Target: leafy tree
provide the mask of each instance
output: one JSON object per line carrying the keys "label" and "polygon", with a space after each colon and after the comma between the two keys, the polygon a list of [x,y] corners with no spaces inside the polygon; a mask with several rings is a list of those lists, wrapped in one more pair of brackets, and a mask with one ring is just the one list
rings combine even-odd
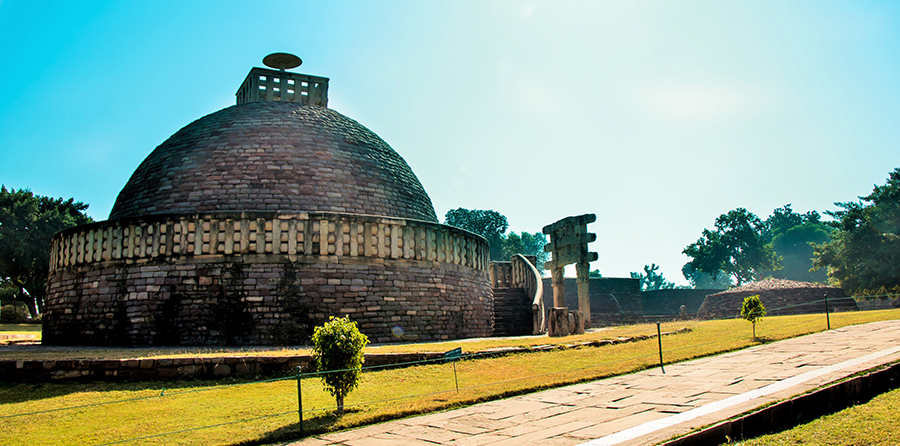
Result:
{"label": "leafy tree", "polygon": [[714,232],[704,228],[702,237],[698,241],[687,246],[682,252],[691,258],[689,264],[692,270],[709,274],[715,278],[722,274],[734,277],[737,285],[757,279],[761,276],[761,272],[779,269],[779,262],[771,243],[766,240],[763,233],[766,224],[755,215],[743,208],[739,208],[717,217]]}
{"label": "leafy tree", "polygon": [[509,225],[506,217],[493,210],[469,210],[464,208],[452,209],[445,214],[445,224],[461,228],[479,235],[487,239],[490,249],[490,258],[494,260],[501,260],[503,252],[503,237]]}
{"label": "leafy tree", "polygon": [[91,218],[83,214],[89,205],[71,199],[53,198],[35,195],[28,189],[10,189],[0,186],[0,278],[15,290],[14,299],[25,303],[28,307],[32,317],[36,318],[43,310],[43,301],[49,268],[50,242],[54,234],[69,227],[92,222]]}
{"label": "leafy tree", "polygon": [[594,269],[596,270],[590,270],[589,273],[589,278],[602,278],[602,275],[599,269]]}
{"label": "leafy tree", "polygon": [[523,231],[520,235],[512,231],[509,235],[502,238],[502,248],[501,259],[509,259],[516,254],[536,256],[536,268],[542,274],[544,270],[543,264],[549,259],[549,254],[543,250],[547,242],[546,237],[543,233],[536,233],[532,234]]}
{"label": "leafy tree", "polygon": [[488,241],[490,250],[490,259],[497,261],[508,260],[515,254],[532,255],[537,258],[536,266],[539,271],[543,273],[543,263],[549,258],[549,253],[544,252],[544,246],[547,242],[545,235],[539,232],[533,234],[526,232],[505,234],[509,226],[507,218],[498,212],[491,210],[470,210],[463,207],[448,211],[445,215],[445,224],[461,228],[482,236]]}
{"label": "leafy tree", "polygon": [[766,221],[766,228],[765,235],[770,240],[777,255],[781,257],[781,269],[766,273],[775,278],[779,278],[812,282],[823,282],[827,280],[827,276],[824,270],[812,271],[813,244],[819,244],[828,240],[829,229],[821,220],[818,212],[812,211],[802,214],[795,213],[788,204],[781,208],[775,209],[773,213]]}
{"label": "leafy tree", "polygon": [[694,270],[690,263],[686,263],[682,269],[683,276],[690,282],[693,288],[698,289],[729,289],[732,285],[731,277],[724,274],[719,274],[715,276],[710,274]]}
{"label": "leafy tree", "polygon": [[752,323],[753,329],[753,338],[756,339],[755,329],[756,323],[762,319],[762,317],[766,315],[766,310],[760,299],[760,295],[752,295],[745,298],[742,304],[741,313],[742,318]]}
{"label": "leafy tree", "polygon": [[322,326],[315,327],[312,339],[313,344],[312,355],[318,372],[322,373],[323,386],[336,400],[338,414],[344,414],[344,398],[347,394],[358,386],[361,375],[361,367],[364,360],[363,349],[369,342],[368,338],[359,331],[356,322],[351,321],[348,317],[338,318],[332,317]]}
{"label": "leafy tree", "polygon": [[632,272],[630,274],[631,278],[640,280],[641,286],[641,291],[648,291],[666,289],[674,289],[676,285],[672,282],[669,282],[665,280],[662,274],[658,272],[659,266],[654,263],[653,264],[644,266],[644,273]]}
{"label": "leafy tree", "polygon": [[826,268],[828,275],[833,282],[853,293],[864,294],[869,290],[894,288],[900,285],[900,168],[895,168],[884,186],[875,186],[872,193],[860,198],[860,202],[844,202],[834,203],[843,210],[825,212],[836,220],[828,224],[835,229],[831,232],[829,241],[815,246],[813,267]]}

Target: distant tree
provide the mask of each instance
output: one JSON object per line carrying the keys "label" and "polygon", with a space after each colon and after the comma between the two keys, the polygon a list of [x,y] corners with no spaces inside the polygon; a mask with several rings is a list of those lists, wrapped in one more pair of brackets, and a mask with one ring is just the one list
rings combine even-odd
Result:
{"label": "distant tree", "polygon": [[729,289],[732,285],[731,276],[724,274],[718,274],[716,277],[710,274],[697,271],[692,268],[690,263],[686,263],[682,268],[683,275],[691,284],[694,289]]}
{"label": "distant tree", "polygon": [[361,368],[364,360],[363,349],[369,342],[368,338],[358,330],[357,324],[348,318],[336,318],[332,316],[324,325],[315,327],[312,339],[313,344],[312,357],[321,376],[325,390],[335,397],[338,414],[344,414],[344,399],[347,394],[358,386],[361,376]]}
{"label": "distant tree", "polygon": [[825,268],[831,281],[854,294],[868,294],[870,290],[883,289],[896,289],[900,284],[900,168],[894,168],[884,186],[875,186],[872,193],[860,198],[860,202],[844,202],[834,203],[843,210],[825,212],[836,220],[828,223],[833,229],[829,241],[815,246],[813,268]]}
{"label": "distant tree", "polygon": [[502,237],[501,242],[502,248],[501,259],[511,259],[513,255],[518,254],[536,256],[536,268],[540,273],[544,273],[544,264],[549,258],[549,253],[544,251],[544,247],[547,243],[545,234],[537,233],[532,234],[523,231],[520,235],[512,232],[507,236]]}
{"label": "distant tree", "polygon": [[741,313],[742,318],[752,323],[753,329],[753,338],[756,339],[755,328],[756,323],[761,320],[762,317],[766,315],[766,310],[760,299],[760,295],[752,295],[745,298],[742,304]]}
{"label": "distant tree", "polygon": [[766,240],[763,233],[765,223],[755,215],[743,208],[738,208],[720,216],[716,219],[714,232],[704,228],[702,237],[698,241],[687,246],[682,252],[692,259],[688,262],[692,270],[709,274],[715,279],[721,274],[732,276],[738,285],[760,278],[761,272],[779,269],[779,260],[771,243]]}
{"label": "distant tree", "polygon": [[503,241],[504,235],[509,225],[506,217],[493,210],[469,210],[464,208],[452,209],[445,214],[445,224],[461,228],[479,235],[487,239],[490,249],[490,258],[493,260],[504,260],[503,255]]}
{"label": "distant tree", "polygon": [[641,287],[641,291],[648,291],[666,289],[674,289],[676,285],[672,282],[669,282],[665,280],[662,274],[658,272],[659,266],[654,263],[653,264],[644,266],[644,273],[632,272],[630,274],[631,278],[640,280]]}
{"label": "distant tree", "polygon": [[812,271],[813,245],[828,242],[830,229],[822,222],[819,214],[815,211],[799,214],[792,211],[790,203],[781,208],[775,209],[773,213],[766,221],[765,235],[772,244],[776,254],[781,257],[781,269],[764,273],[776,278],[813,282],[824,282],[828,279],[824,270]]}
{"label": "distant tree", "polygon": [[602,275],[599,269],[594,269],[596,270],[590,270],[589,273],[589,278],[602,278]]}
{"label": "distant tree", "polygon": [[26,304],[32,317],[36,318],[43,310],[45,289],[49,272],[50,243],[54,234],[66,228],[91,222],[91,218],[83,214],[89,205],[71,199],[53,198],[35,195],[28,189],[10,189],[0,186],[0,279],[15,290],[14,299]]}

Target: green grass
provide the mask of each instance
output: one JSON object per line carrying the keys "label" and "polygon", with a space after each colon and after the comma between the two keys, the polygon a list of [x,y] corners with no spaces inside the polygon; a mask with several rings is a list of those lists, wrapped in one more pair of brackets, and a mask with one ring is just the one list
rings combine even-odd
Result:
{"label": "green grass", "polygon": [[35,336],[32,340],[40,340],[42,327],[41,324],[10,324],[4,323],[0,325],[0,335],[28,335]]}
{"label": "green grass", "polygon": [[[243,383],[232,380],[218,382],[55,384],[5,384],[0,391],[0,444],[97,444],[211,426],[217,427],[134,441],[129,444],[201,444],[205,445],[270,442],[298,437],[296,379],[257,383]],[[341,417],[333,416],[334,399],[323,391],[318,378],[308,377],[302,380],[305,429],[315,432],[337,430],[407,416],[471,404],[541,389],[636,371],[658,365],[657,339],[636,342],[467,360],[456,363],[460,391],[456,394],[452,364],[431,364],[399,369],[364,372],[361,386],[347,397],[348,413]],[[663,323],[663,331],[673,331],[686,326],[692,331],[663,337],[664,358],[668,363],[742,348],[771,340],[783,339],[826,329],[823,315],[766,317],[756,328],[761,340],[751,340],[751,326],[741,319]],[[445,351],[460,345],[466,352],[491,347],[570,342],[586,337],[572,337],[557,339],[538,337],[380,347],[387,351],[408,350]],[[873,321],[900,318],[900,310],[832,314],[832,328]],[[586,336],[607,337],[655,334],[655,323],[606,330]],[[20,414],[137,398],[141,400],[11,417]]]}
{"label": "green grass", "polygon": [[900,433],[897,429],[897,420],[900,420],[900,388],[878,396],[866,404],[855,406],[779,433],[767,435],[736,443],[743,446],[779,446],[810,445],[823,446],[876,445],[892,446],[900,443]]}
{"label": "green grass", "polygon": [[10,324],[4,323],[0,325],[0,334],[40,334],[42,329],[41,324]]}

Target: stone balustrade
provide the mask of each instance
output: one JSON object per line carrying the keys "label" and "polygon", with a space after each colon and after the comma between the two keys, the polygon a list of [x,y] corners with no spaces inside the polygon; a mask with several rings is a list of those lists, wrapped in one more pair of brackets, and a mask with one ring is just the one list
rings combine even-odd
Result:
{"label": "stone balustrade", "polygon": [[137,262],[168,257],[213,256],[231,256],[251,254],[297,256],[338,256],[395,259],[422,260],[465,266],[487,272],[489,252],[487,244],[480,237],[454,227],[419,221],[358,215],[314,213],[253,215],[248,213],[199,215],[190,217],[164,216],[101,222],[72,228],[57,235],[51,243],[51,271],[73,266],[112,261]]}
{"label": "stone balustrade", "polygon": [[511,266],[512,286],[518,288],[524,288],[526,295],[532,300],[533,328],[533,335],[541,334],[546,332],[546,328],[545,310],[543,302],[543,285],[540,274],[534,265],[536,262],[536,256],[524,256],[520,254],[515,254],[511,260]]}

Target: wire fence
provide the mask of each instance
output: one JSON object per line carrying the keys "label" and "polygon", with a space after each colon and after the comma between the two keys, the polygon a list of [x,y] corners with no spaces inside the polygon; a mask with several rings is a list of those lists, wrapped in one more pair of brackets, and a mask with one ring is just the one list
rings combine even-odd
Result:
{"label": "wire fence", "polygon": [[[654,339],[659,348],[635,347],[634,352],[617,356],[607,349],[579,349],[578,359],[566,360],[567,366],[555,369],[522,366],[530,361],[524,354],[525,362],[509,360],[497,351],[478,352],[396,364],[363,367],[363,387],[350,394],[344,408],[351,411],[389,413],[391,404],[403,403],[407,406],[394,412],[405,414],[420,412],[599,378],[613,374],[658,366],[664,371],[664,364],[693,356],[711,354],[747,345],[748,333],[735,331],[728,336],[698,342],[693,338],[683,343],[676,335],[669,342],[658,321],[655,327],[646,324],[620,328],[615,331],[616,338]],[[282,436],[302,436],[305,432],[304,421],[329,418],[336,406],[321,386],[318,381],[323,375],[342,371],[299,371],[294,375],[253,381],[186,389],[143,390],[147,395],[13,413],[2,413],[4,404],[0,405],[0,430],[8,432],[17,422],[54,424],[57,420],[68,419],[73,423],[85,423],[94,418],[104,419],[124,413],[138,413],[136,422],[150,422],[140,415],[142,409],[155,414],[174,408],[179,412],[167,414],[174,422],[164,417],[152,420],[155,427],[141,430],[145,435],[124,434],[111,441],[108,434],[95,433],[96,441],[62,441],[104,445],[148,442],[152,440],[161,440],[168,444],[191,442],[181,436],[203,430],[230,428],[235,432],[246,430],[235,426],[268,420],[269,424],[256,430],[254,435],[264,438],[273,431],[283,431]],[[183,426],[185,410],[197,415],[209,406],[220,408],[228,404],[236,406],[229,414],[212,414],[226,419],[215,422],[207,421],[208,417],[198,417],[205,422],[194,426]],[[766,309],[770,314],[800,306],[821,305],[823,318],[823,329],[830,329],[833,309],[828,307],[827,298],[801,304]],[[786,318],[773,328],[782,333],[792,333],[810,322],[808,313],[790,323]],[[758,333],[765,336],[765,324],[759,324]],[[461,367],[462,383],[457,375],[457,362]],[[883,295],[864,298],[899,297],[900,295]],[[222,395],[230,389],[241,395]],[[566,338],[549,338],[564,344]],[[377,414],[372,419],[382,420],[385,416]],[[109,407],[117,405],[126,407],[115,410]],[[151,407],[135,407],[143,402]],[[539,357],[529,362],[543,362]],[[314,428],[320,431],[325,428],[320,425]],[[296,384],[296,397],[291,389]]]}

